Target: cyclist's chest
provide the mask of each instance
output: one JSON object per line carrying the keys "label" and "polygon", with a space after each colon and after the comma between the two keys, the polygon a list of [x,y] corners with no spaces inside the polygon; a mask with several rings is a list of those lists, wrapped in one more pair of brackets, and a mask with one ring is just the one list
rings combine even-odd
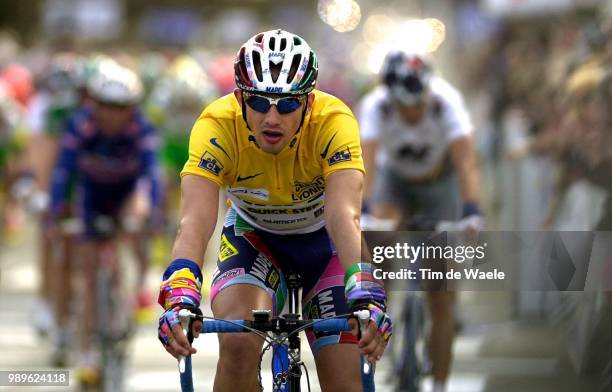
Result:
{"label": "cyclist's chest", "polygon": [[241,154],[233,179],[228,188],[229,192],[238,197],[256,199],[252,201],[266,202],[270,204],[293,204],[307,201],[322,194],[325,186],[320,162],[311,157],[295,153],[282,153],[277,156],[256,154]]}
{"label": "cyclist's chest", "polygon": [[80,151],[78,161],[80,170],[85,174],[96,177],[102,177],[125,176],[134,175],[138,172],[140,165],[138,144],[136,139],[128,137],[107,138],[99,136],[94,136],[84,142]]}
{"label": "cyclist's chest", "polygon": [[413,158],[418,160],[422,156],[430,155],[436,151],[436,156],[446,150],[448,141],[448,132],[444,125],[435,118],[427,117],[418,124],[411,125],[407,124],[396,117],[389,120],[383,128],[384,137],[381,138],[384,147],[388,154],[393,158]]}

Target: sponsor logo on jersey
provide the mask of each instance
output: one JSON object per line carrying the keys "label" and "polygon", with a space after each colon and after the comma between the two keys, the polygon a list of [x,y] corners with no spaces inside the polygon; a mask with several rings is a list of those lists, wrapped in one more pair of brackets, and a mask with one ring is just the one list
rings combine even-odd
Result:
{"label": "sponsor logo on jersey", "polygon": [[239,254],[239,252],[229,241],[225,235],[226,234],[222,234],[221,239],[221,241],[219,251],[219,258],[220,262],[223,262],[229,258],[235,256]]}
{"label": "sponsor logo on jersey", "polygon": [[238,175],[236,180],[237,182],[241,182],[246,180],[254,178],[264,173],[262,172],[258,173],[256,173],[256,174],[243,177],[242,177],[239,175]]}
{"label": "sponsor logo on jersey", "polygon": [[314,211],[314,217],[317,218],[323,214],[324,212],[324,206],[321,207],[321,208]]}
{"label": "sponsor logo on jersey", "polygon": [[294,191],[292,194],[292,201],[301,201],[308,200],[319,195],[324,192],[325,186],[325,179],[321,176],[317,176],[310,182],[303,182],[295,181],[294,187]]}
{"label": "sponsor logo on jersey", "polygon": [[344,146],[341,150],[334,152],[334,154],[328,158],[328,165],[333,165],[342,162],[347,161],[351,161],[351,156],[350,151],[348,146]]}
{"label": "sponsor logo on jersey", "polygon": [[313,205],[308,205],[303,207],[293,208],[281,208],[284,206],[275,206],[258,208],[254,206],[248,206],[241,208],[253,214],[266,215],[279,215],[277,214],[284,215],[299,214],[308,212],[320,207],[320,203],[317,203]]}
{"label": "sponsor logo on jersey", "polygon": [[237,187],[233,188],[229,188],[228,191],[230,194],[239,195],[244,195],[248,196],[265,201],[269,200],[269,191],[263,188],[259,188],[255,189],[243,187]]}
{"label": "sponsor logo on jersey", "polygon": [[321,156],[321,158],[325,159],[326,157],[331,144],[337,133],[338,132],[336,132],[329,141],[326,146],[322,153],[320,154]]}
{"label": "sponsor logo on jersey", "polygon": [[416,161],[424,161],[429,154],[431,150],[430,146],[426,145],[420,146],[407,145],[402,147],[402,148],[398,150],[397,154],[400,159],[410,159]]}
{"label": "sponsor logo on jersey", "polygon": [[211,144],[219,149],[229,158],[229,155],[223,147],[218,143],[217,138],[211,138],[210,140]]}
{"label": "sponsor logo on jersey", "polygon": [[201,158],[200,162],[198,166],[203,169],[208,171],[217,176],[218,176],[223,168],[223,166],[215,156],[206,150]]}

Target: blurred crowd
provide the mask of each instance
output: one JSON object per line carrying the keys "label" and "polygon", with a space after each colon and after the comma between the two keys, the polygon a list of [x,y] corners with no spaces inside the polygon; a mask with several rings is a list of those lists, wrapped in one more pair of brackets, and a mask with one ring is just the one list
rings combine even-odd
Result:
{"label": "blurred crowd", "polygon": [[[612,226],[612,210],[608,193],[612,186],[609,174],[612,167],[612,137],[609,111],[612,91],[612,16],[608,2],[601,2],[599,8],[565,13],[511,19],[494,27],[485,41],[461,61],[469,65],[462,81],[464,88],[470,93],[481,92],[487,101],[483,128],[490,130],[483,156],[493,162],[518,161],[533,158],[547,161],[546,165],[528,165],[527,169],[540,171],[545,180],[530,184],[534,188],[530,193],[534,198],[543,199],[544,215],[533,225],[504,228],[513,229],[609,230]],[[504,208],[501,195],[493,196],[493,211]],[[506,181],[508,173],[497,169],[495,184]]]}

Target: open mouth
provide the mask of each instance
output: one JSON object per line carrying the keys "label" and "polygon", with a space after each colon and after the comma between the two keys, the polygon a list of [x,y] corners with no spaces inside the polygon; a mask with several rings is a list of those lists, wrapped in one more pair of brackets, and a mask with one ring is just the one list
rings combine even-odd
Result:
{"label": "open mouth", "polygon": [[273,131],[263,131],[263,135],[266,142],[271,144],[275,144],[280,141],[283,136],[283,132]]}

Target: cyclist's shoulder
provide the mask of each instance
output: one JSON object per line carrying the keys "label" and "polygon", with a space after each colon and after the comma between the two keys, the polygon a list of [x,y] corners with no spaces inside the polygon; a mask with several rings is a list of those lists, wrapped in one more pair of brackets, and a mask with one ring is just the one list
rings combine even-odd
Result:
{"label": "cyclist's shoulder", "polygon": [[156,133],[156,127],[146,111],[141,107],[140,107],[135,111],[133,121],[139,132],[138,135],[139,137],[146,136]]}
{"label": "cyclist's shoulder", "polygon": [[328,93],[318,90],[314,90],[314,100],[310,116],[312,122],[321,122],[331,116],[338,115],[346,115],[353,116],[351,109],[339,98]]}
{"label": "cyclist's shoulder", "polygon": [[197,140],[201,144],[207,144],[211,143],[215,146],[219,145],[223,147],[226,153],[237,144],[237,138],[239,133],[248,131],[245,126],[243,130],[238,121],[242,116],[241,108],[233,94],[231,93],[217,99],[204,108],[204,109],[197,119],[191,133],[191,138]]}
{"label": "cyclist's shoulder", "polygon": [[94,110],[92,106],[86,105],[76,107],[67,117],[66,124],[66,132],[76,134],[82,136],[86,136],[92,133],[91,131],[93,127]]}
{"label": "cyclist's shoulder", "polygon": [[204,108],[198,119],[207,119],[205,118],[216,120],[222,122],[227,121],[234,122],[236,118],[241,112],[240,106],[232,92],[226,95],[216,99]]}
{"label": "cyclist's shoulder", "polygon": [[364,95],[361,99],[359,103],[359,113],[362,115],[374,112],[381,112],[386,111],[390,109],[388,91],[385,86],[379,85],[374,88]]}
{"label": "cyclist's shoulder", "polygon": [[463,97],[460,91],[455,87],[451,83],[444,79],[436,76],[432,78],[431,84],[431,88],[432,96],[437,100],[444,106],[454,106],[459,105],[463,102]]}

